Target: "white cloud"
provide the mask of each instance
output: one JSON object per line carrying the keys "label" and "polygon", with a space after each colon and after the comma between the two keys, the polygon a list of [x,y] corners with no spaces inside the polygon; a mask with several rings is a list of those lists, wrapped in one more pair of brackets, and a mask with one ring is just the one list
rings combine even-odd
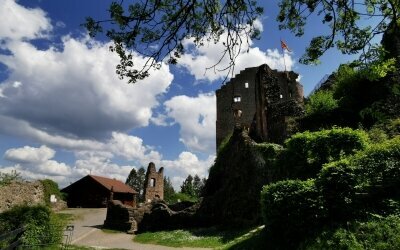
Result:
{"label": "white cloud", "polygon": [[182,152],[176,160],[164,160],[159,164],[166,169],[166,175],[172,176],[171,181],[176,191],[179,191],[179,188],[183,181],[189,174],[193,176],[197,175],[201,178],[208,177],[208,171],[215,159],[215,155],[210,155],[206,160],[201,160],[194,154],[190,152]]}
{"label": "white cloud", "polygon": [[168,116],[174,119],[180,126],[180,133],[181,137],[180,139],[189,149],[202,152],[213,153],[215,152],[215,133],[216,111],[216,99],[215,94],[208,93],[210,94],[200,94],[196,97],[180,96],[176,96],[164,103]]}
{"label": "white cloud", "polygon": [[63,176],[68,176],[71,172],[71,168],[67,165],[64,163],[60,163],[54,160],[49,160],[47,161],[42,163],[38,165],[37,165],[36,169],[37,167],[38,172],[48,175]]}
{"label": "white cloud", "polygon": [[[24,176],[30,176],[31,178],[38,175],[42,176],[42,178],[48,178],[48,176],[67,176],[71,175],[72,171],[71,167],[64,163],[60,163],[52,159],[55,155],[55,150],[46,146],[47,145],[42,145],[41,147],[37,148],[29,146],[25,146],[21,148],[15,148],[9,149],[5,152],[4,157],[7,160],[17,163],[14,167],[16,171],[24,172]],[[1,171],[5,171],[2,168]]]}
{"label": "white cloud", "polygon": [[[210,42],[199,48],[195,48],[194,45],[193,40],[185,40],[184,43],[185,50],[189,52],[183,55],[178,62],[178,66],[185,68],[194,76],[196,80],[203,80],[214,81],[223,79],[226,77],[227,71],[221,71],[221,69],[225,69],[229,64],[229,57],[226,55],[217,66],[216,70],[210,69],[206,71],[206,67],[210,67],[216,64],[220,59],[225,48],[223,43],[228,37],[226,31],[221,37],[219,43]],[[252,47],[252,42],[250,39],[249,44],[244,42],[241,47],[240,52],[235,61],[235,66],[233,75],[238,74],[242,70],[249,67],[255,67],[265,63],[269,65],[273,69],[284,70],[286,65],[286,70],[291,70],[294,64],[294,61],[290,54],[286,53],[284,54],[279,53],[278,49],[268,49],[266,52],[262,51],[257,47]],[[261,22],[257,20],[256,27],[262,30],[262,26]],[[239,48],[236,48],[237,52]]]}
{"label": "white cloud", "polygon": [[[0,61],[6,65],[11,73],[6,82],[0,85],[2,96],[0,100],[0,113],[19,120],[28,122],[32,127],[52,133],[90,138],[104,137],[114,131],[123,131],[136,127],[147,126],[152,115],[152,108],[158,105],[156,96],[165,92],[172,81],[173,77],[166,65],[159,70],[154,70],[149,77],[134,85],[129,85],[118,79],[115,73],[115,66],[118,62],[118,57],[107,50],[110,45],[95,42],[87,38],[79,39],[64,37],[64,51],[59,51],[54,48],[42,51],[25,42],[16,42],[10,43],[9,48],[14,54],[0,56]],[[139,66],[145,62],[144,58],[137,56],[134,60]],[[12,84],[17,81],[21,83],[17,88]]]}
{"label": "white cloud", "polygon": [[75,162],[74,172],[81,178],[85,175],[89,174],[108,177],[109,178],[114,178],[124,182],[132,169],[138,167],[125,165],[121,166],[111,162],[109,158],[101,154],[90,153],[85,155],[81,154],[81,158]]}
{"label": "white cloud", "polygon": [[142,165],[146,165],[149,161],[158,162],[161,160],[161,156],[158,152],[151,149],[151,147],[143,145],[143,141],[141,138],[121,133],[113,132],[112,137],[107,144],[107,148],[116,155],[122,156],[128,160],[134,160],[139,161]]}
{"label": "white cloud", "polygon": [[[103,139],[109,137],[112,131],[126,131],[133,128],[147,126],[152,116],[152,109],[159,105],[157,96],[166,92],[173,78],[167,65],[163,65],[160,70],[152,69],[149,77],[134,85],[129,85],[115,75],[115,67],[119,62],[119,58],[116,54],[109,51],[110,43],[96,42],[88,37],[74,38],[68,36],[62,37],[62,45],[55,47],[51,46],[46,49],[34,47],[28,40],[39,38],[48,39],[53,29],[50,21],[43,10],[26,8],[11,0],[0,0],[0,15],[3,19],[0,23],[0,47],[10,53],[0,53],[0,63],[6,65],[9,77],[0,84],[0,114],[2,120],[7,119],[8,129],[18,134],[28,134],[23,128],[29,128],[29,134],[34,137],[46,140],[57,140],[51,143],[65,143],[67,139]],[[136,66],[144,65],[147,59],[135,54],[133,60]],[[0,132],[4,132],[3,125]]]}
{"label": "white cloud", "polygon": [[5,152],[4,157],[7,160],[19,163],[43,163],[54,157],[55,153],[56,152],[52,149],[44,145],[43,144],[40,148],[36,148],[28,146],[26,146],[22,148],[15,148],[9,149]]}
{"label": "white cloud", "polygon": [[49,178],[58,182],[60,186],[64,187],[70,183],[79,179],[88,174],[104,176],[111,178],[115,178],[124,182],[126,179],[129,173],[135,166],[129,166],[125,165],[121,166],[111,162],[112,154],[104,152],[88,151],[80,151],[76,154],[77,160],[73,166],[52,159],[54,155],[55,151],[47,146],[42,146],[38,148],[27,146],[20,148],[16,148],[7,150],[3,157],[18,164],[6,167],[0,167],[0,172],[7,173],[11,172],[11,170],[15,170],[21,173],[24,178],[29,179],[40,179]]}
{"label": "white cloud", "polygon": [[[4,158],[13,162],[12,166],[0,167],[0,171],[18,170],[25,178],[34,179],[51,178],[63,187],[89,173],[118,179],[124,181],[133,167],[139,164],[146,166],[151,161],[166,168],[166,172],[174,180],[175,186],[179,188],[178,180],[183,180],[188,174],[206,176],[207,170],[212,165],[213,157],[201,161],[194,153],[182,152],[177,160],[165,160],[160,153],[144,143],[142,139],[125,133],[133,128],[147,126],[150,121],[157,125],[170,125],[172,121],[181,125],[181,141],[190,149],[210,153],[215,153],[215,95],[201,93],[198,97],[176,96],[164,104],[169,112],[152,117],[152,112],[159,104],[159,96],[167,91],[174,78],[165,64],[160,70],[151,72],[149,78],[130,86],[115,75],[115,65],[119,62],[119,58],[108,50],[110,44],[97,42],[87,37],[75,38],[68,36],[63,37],[60,45],[43,49],[34,46],[29,40],[38,38],[49,39],[54,28],[44,11],[22,7],[12,0],[0,0],[0,48],[8,53],[0,53],[0,61],[7,69],[7,79],[0,83],[0,133],[12,136],[16,136],[44,144],[38,148],[28,146],[6,150]],[[62,148],[74,152],[75,159],[67,164],[55,158],[55,150],[50,147]],[[143,65],[146,59],[134,54],[134,64]],[[117,156],[133,162],[131,164],[115,164]],[[60,21],[56,27],[64,26]]]}
{"label": "white cloud", "polygon": [[29,9],[17,4],[14,0],[0,0],[0,14],[1,18],[0,27],[0,41],[6,39],[16,40],[17,39],[31,39],[43,37],[47,36],[48,32],[52,30],[51,24],[44,11],[40,9]]}
{"label": "white cloud", "polygon": [[169,117],[163,114],[157,114],[150,119],[152,123],[158,126],[168,126],[172,125],[171,122],[168,121]]}

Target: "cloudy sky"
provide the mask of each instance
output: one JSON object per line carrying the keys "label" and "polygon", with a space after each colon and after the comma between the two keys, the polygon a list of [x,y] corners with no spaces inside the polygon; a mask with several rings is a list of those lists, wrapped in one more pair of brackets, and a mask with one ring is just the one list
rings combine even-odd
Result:
{"label": "cloudy sky", "polygon": [[[126,84],[115,75],[115,67],[119,60],[117,56],[109,51],[110,41],[90,39],[81,25],[87,15],[99,19],[107,17],[107,9],[110,1],[86,0],[0,0],[0,156],[0,172],[19,171],[26,179],[51,178],[63,187],[90,173],[125,180],[132,168],[146,167],[151,160],[159,167],[163,166],[177,189],[188,174],[207,177],[209,168],[215,159],[215,90],[219,88],[226,73],[205,72],[205,68],[215,63],[221,50],[221,44],[210,44],[183,56],[178,65],[174,66],[163,65],[160,70],[151,72],[151,76],[133,85]],[[306,95],[327,74],[331,73],[340,63],[350,60],[332,51],[324,56],[320,66],[304,66],[297,62],[303,53],[306,45],[316,31],[320,32],[324,29],[315,23],[310,24],[304,37],[298,38],[286,31],[279,31],[275,19],[278,10],[275,1],[264,1],[265,15],[257,22],[263,31],[261,40],[251,41],[248,53],[242,53],[237,60],[236,73],[242,69],[267,63],[273,68],[282,70],[284,66],[283,54],[280,49],[280,38],[284,39],[293,52],[285,55],[286,67],[299,73]],[[135,63],[139,65],[147,59],[136,55]],[[186,45],[190,46],[191,42],[186,40]]]}

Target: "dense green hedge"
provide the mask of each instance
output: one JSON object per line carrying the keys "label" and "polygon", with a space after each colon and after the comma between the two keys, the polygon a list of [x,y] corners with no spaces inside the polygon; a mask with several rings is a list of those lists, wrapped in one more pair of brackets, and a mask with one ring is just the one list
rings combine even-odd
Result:
{"label": "dense green hedge", "polygon": [[400,138],[396,138],[382,143],[373,145],[367,149],[359,152],[353,156],[339,161],[326,164],[320,173],[316,181],[318,189],[321,191],[325,206],[329,213],[330,217],[333,221],[342,221],[351,218],[359,217],[368,213],[389,214],[400,209],[399,203],[400,199]]}
{"label": "dense green hedge", "polygon": [[353,154],[358,150],[363,150],[368,146],[369,140],[367,133],[361,130],[354,130],[350,128],[335,128],[328,130],[323,130],[316,132],[309,132],[297,133],[285,142],[286,151],[285,151],[281,160],[282,175],[288,178],[296,179],[297,178],[302,179],[315,178],[321,169],[323,164],[338,160],[343,157]]}
{"label": "dense green hedge", "polygon": [[358,207],[358,201],[356,195],[357,191],[356,188],[357,182],[354,168],[350,166],[350,163],[348,159],[343,159],[338,161],[325,165],[316,179],[316,185],[322,198],[324,209],[326,210],[327,216],[332,223],[340,223],[354,217]]}
{"label": "dense green hedge", "polygon": [[[20,227],[24,226],[26,229],[22,236],[22,244],[25,245],[40,247],[41,246],[58,244],[62,239],[63,225],[52,213],[48,207],[40,205],[36,206],[17,206],[7,211],[0,214],[0,233],[8,232]],[[0,242],[0,248],[2,248],[8,243],[4,242]]]}
{"label": "dense green hedge", "polygon": [[[346,244],[363,247],[364,241],[357,238],[362,237],[361,232],[357,237],[342,229],[332,232],[333,228],[344,228],[349,222],[353,222],[370,220],[371,216],[384,217],[394,215],[400,215],[400,137],[373,145],[357,153],[326,164],[318,174],[315,181],[311,179],[306,181],[294,180],[287,180],[264,186],[261,196],[262,210],[265,225],[277,246],[295,248],[296,244],[308,237],[312,239],[313,233],[322,228],[329,228],[333,243],[338,239]],[[371,225],[371,234],[379,234],[379,222]],[[290,239],[291,245],[285,245],[285,238]],[[318,249],[321,245],[315,245],[319,247],[309,249]],[[354,249],[352,248],[342,248],[338,249]],[[366,223],[358,225],[370,225]],[[394,241],[399,240],[392,237]]]}
{"label": "dense green hedge", "polygon": [[311,179],[306,181],[292,180],[281,181],[276,183],[265,186],[262,191],[261,198],[262,213],[265,225],[270,237],[275,243],[274,245],[289,249],[295,246],[305,237],[312,234],[319,224],[323,216],[321,208],[321,204],[318,191],[315,187],[314,180]]}
{"label": "dense green hedge", "polygon": [[365,222],[351,222],[346,227],[334,228],[324,231],[317,237],[309,240],[303,243],[300,249],[312,250],[329,249],[348,249],[354,250],[375,249],[379,250],[392,249],[400,249],[400,218],[397,216],[389,216],[385,218],[375,218]]}

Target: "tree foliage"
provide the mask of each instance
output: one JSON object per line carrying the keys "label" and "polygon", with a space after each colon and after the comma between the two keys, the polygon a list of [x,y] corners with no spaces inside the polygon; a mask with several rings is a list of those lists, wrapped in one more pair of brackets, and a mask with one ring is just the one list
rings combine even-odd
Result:
{"label": "tree foliage", "polygon": [[[184,43],[185,39],[191,39],[197,48],[209,42],[218,42],[225,31],[227,35],[223,42],[225,49],[216,65],[209,65],[216,70],[220,70],[216,67],[223,58],[228,57],[230,62],[226,69],[232,73],[235,63],[235,58],[239,55],[242,43],[249,43],[249,38],[257,38],[260,33],[254,24],[255,19],[263,13],[263,9],[257,5],[257,1],[251,0],[229,0],[225,1],[215,0],[149,0],[123,1],[114,1],[109,5],[109,20],[96,20],[91,17],[87,17],[85,25],[91,36],[96,36],[97,33],[102,32],[113,41],[114,45],[109,49],[118,54],[121,60],[115,71],[122,78],[128,78],[129,83],[133,83],[148,76],[150,68],[160,68],[162,63],[176,64],[178,60],[185,52]],[[145,65],[135,65],[133,56],[138,54],[147,58]]]}
{"label": "tree foliage", "polygon": [[306,111],[306,115],[320,114],[323,113],[331,111],[338,107],[338,102],[333,97],[333,92],[330,90],[322,90],[314,93],[310,96],[309,95],[308,101],[305,106]]}
{"label": "tree foliage", "polygon": [[192,197],[196,196],[195,195],[195,193],[193,183],[193,179],[192,175],[188,175],[186,179],[183,182],[181,186],[181,193],[187,194],[188,195]]}
{"label": "tree foliage", "polygon": [[146,172],[144,168],[142,167],[137,170],[134,168],[133,168],[128,176],[126,182],[124,183],[128,185],[131,187],[136,191],[139,193],[139,200],[142,200],[143,198],[144,189],[145,175]]}
{"label": "tree foliage", "polygon": [[[300,61],[307,64],[318,63],[318,59],[326,51],[331,48],[336,46],[342,53],[349,54],[356,54],[361,52],[361,59],[366,60],[381,55],[382,49],[374,43],[373,38],[383,33],[390,34],[394,34],[394,38],[399,35],[399,17],[400,3],[396,0],[364,0],[360,1],[352,0],[281,0],[279,5],[280,7],[280,12],[277,18],[281,29],[288,29],[293,32],[297,36],[303,36],[307,22],[311,15],[315,14],[321,18],[321,22],[329,28],[329,34],[315,36],[311,41],[309,46]],[[368,17],[371,25],[366,25],[362,20]],[[382,44],[387,47],[386,44]],[[390,48],[384,48],[389,50]]]}
{"label": "tree foliage", "polygon": [[321,204],[318,192],[314,184],[314,180],[311,179],[306,181],[292,180],[281,181],[264,187],[261,193],[261,203],[263,216],[265,225],[270,234],[272,239],[282,246],[282,249],[296,249],[296,245],[307,235],[312,234],[318,224],[321,217]]}
{"label": "tree foliage", "polygon": [[175,191],[172,185],[172,183],[169,177],[164,176],[164,200],[168,203],[170,203],[172,200],[175,194]]}
{"label": "tree foliage", "polygon": [[206,181],[206,179],[205,178],[201,179],[197,174],[193,177],[192,175],[188,175],[186,179],[183,182],[181,186],[181,193],[188,195],[191,197],[195,198],[199,198],[202,194]]}
{"label": "tree foliage", "polygon": [[[42,246],[43,247],[55,245],[59,244],[62,240],[64,223],[57,218],[48,207],[40,205],[32,206],[24,205],[20,205],[14,207],[11,209],[0,214],[0,234],[14,230],[22,226],[25,226],[25,230],[21,238],[21,243],[29,248],[38,249]],[[6,242],[0,241],[0,249],[7,249],[4,247],[9,245]]]}
{"label": "tree foliage", "polygon": [[[270,184],[264,187],[261,196],[262,211],[267,229],[275,244],[285,249],[297,249],[297,244],[308,237],[310,242],[306,241],[300,249],[332,249],[336,247],[320,247],[325,244],[336,244],[340,242],[331,242],[336,238],[346,244],[352,244],[357,241],[361,244],[359,249],[369,249],[375,240],[382,243],[388,240],[399,243],[398,232],[398,227],[393,228],[393,220],[398,221],[400,213],[400,138],[396,137],[381,143],[372,145],[359,151],[353,155],[344,156],[337,160],[323,165],[322,169],[315,178],[304,181],[298,180],[285,180]],[[319,235],[322,229],[328,229],[328,232],[316,237],[315,233]],[[312,247],[316,240],[319,241],[318,247]],[[349,227],[349,225],[364,227],[360,232],[358,227]],[[383,223],[379,227],[374,221],[379,221]],[[344,230],[352,230],[355,235]],[[316,147],[311,151],[318,151]],[[358,238],[349,239],[349,236]],[[290,237],[291,241],[284,240]],[[342,235],[329,235],[339,233]]]}
{"label": "tree foliage", "polygon": [[55,195],[57,198],[58,199],[63,199],[63,195],[60,191],[58,184],[52,180],[48,179],[40,180],[41,184],[42,183],[44,190],[44,194],[45,202],[49,207],[51,204],[51,203],[50,199],[51,195]]}
{"label": "tree foliage", "polygon": [[302,179],[313,178],[318,174],[321,169],[323,164],[338,160],[343,157],[354,154],[358,150],[363,150],[368,146],[369,142],[368,134],[361,130],[355,130],[348,128],[336,128],[338,127],[328,130],[323,130],[315,132],[311,132],[307,131],[302,133],[297,133],[285,142],[286,149],[282,157],[280,164],[285,176],[291,178],[297,178]]}

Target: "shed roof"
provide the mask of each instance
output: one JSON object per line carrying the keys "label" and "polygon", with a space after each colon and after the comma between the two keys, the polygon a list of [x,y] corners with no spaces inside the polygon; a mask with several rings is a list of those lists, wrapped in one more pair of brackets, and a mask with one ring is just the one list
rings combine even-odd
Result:
{"label": "shed roof", "polygon": [[92,178],[99,183],[105,187],[109,190],[113,189],[113,192],[124,193],[129,193],[136,194],[137,192],[129,186],[120,181],[116,180],[117,179],[112,179],[104,177],[92,175],[87,175]]}

